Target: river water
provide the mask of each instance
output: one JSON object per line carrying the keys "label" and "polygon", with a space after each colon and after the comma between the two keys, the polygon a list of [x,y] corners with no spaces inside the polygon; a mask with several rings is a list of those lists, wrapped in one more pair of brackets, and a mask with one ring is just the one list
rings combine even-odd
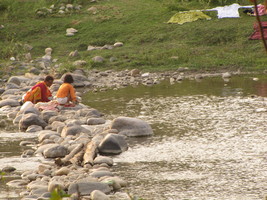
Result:
{"label": "river water", "polygon": [[[154,135],[150,137],[134,138],[128,138],[129,150],[113,157],[115,162],[114,171],[129,183],[126,189],[131,195],[148,200],[183,200],[187,199],[194,200],[263,200],[267,193],[267,125],[266,121],[267,113],[267,98],[267,79],[264,75],[259,76],[236,76],[231,78],[228,83],[220,78],[208,78],[200,81],[190,80],[185,80],[180,83],[171,84],[167,81],[158,85],[129,87],[118,90],[109,90],[105,92],[88,93],[82,97],[84,103],[106,114],[105,118],[112,119],[118,116],[136,117],[146,121],[153,127]],[[0,143],[7,146],[14,145],[14,148],[0,148],[0,159],[19,158],[22,150],[18,148],[18,140],[6,140],[2,143],[5,137],[3,132],[0,136]],[[12,197],[11,189],[0,185],[0,189]],[[259,81],[254,81],[253,77],[258,77]]]}
{"label": "river water", "polygon": [[111,119],[117,116],[128,116],[135,117],[145,120],[153,127],[154,133],[153,137],[137,138],[132,138],[128,140],[130,148],[125,152],[113,158],[116,164],[114,171],[130,183],[128,189],[129,193],[147,200],[163,199],[174,200],[186,199],[207,200],[262,200],[267,194],[267,98],[262,98],[267,96],[267,79],[263,76],[257,76],[260,81],[254,81],[252,76],[235,76],[228,83],[219,78],[212,78],[201,80],[200,82],[188,80],[171,85],[167,82],[150,87],[140,86],[134,88],[130,87],[116,91],[111,90],[105,93],[89,94],[84,97],[87,104],[103,112]]}

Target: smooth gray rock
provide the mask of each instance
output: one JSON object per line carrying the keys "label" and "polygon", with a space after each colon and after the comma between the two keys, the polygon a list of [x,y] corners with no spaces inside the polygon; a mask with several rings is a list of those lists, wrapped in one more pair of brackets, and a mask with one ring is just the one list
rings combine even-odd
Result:
{"label": "smooth gray rock", "polygon": [[51,125],[52,129],[52,131],[58,131],[56,130],[60,127],[65,127],[65,123],[63,122],[58,121],[54,121]]}
{"label": "smooth gray rock", "polygon": [[94,192],[93,190],[90,196],[91,200],[110,200],[109,196],[108,196],[104,193],[103,192],[98,190],[94,190]]}
{"label": "smooth gray rock", "polygon": [[15,76],[13,76],[9,78],[7,82],[10,83],[17,84],[15,85],[20,86],[21,82],[19,78]]}
{"label": "smooth gray rock", "polygon": [[73,125],[75,126],[69,126],[71,127],[66,126],[64,127],[61,133],[61,137],[63,137],[63,138],[69,135],[75,135],[79,134],[83,131],[83,127],[82,127],[78,125]]}
{"label": "smooth gray rock", "polygon": [[46,144],[44,145],[43,145],[39,147],[38,148],[35,152],[35,154],[43,154],[44,150],[54,147],[58,146],[58,144]]}
{"label": "smooth gray rock", "polygon": [[72,194],[77,193],[79,192],[81,196],[83,196],[90,195],[92,191],[97,190],[101,191],[106,194],[110,193],[111,191],[111,189],[108,184],[97,182],[84,182],[82,183],[74,183],[70,184],[69,188],[68,189],[68,194]]}
{"label": "smooth gray rock", "polygon": [[42,111],[41,116],[42,117],[44,121],[48,123],[49,119],[54,116],[57,116],[58,114],[59,113],[55,111],[45,110],[46,111]]}
{"label": "smooth gray rock", "polygon": [[41,128],[45,128],[47,125],[47,123],[37,115],[32,113],[29,113],[25,115],[24,114],[19,123],[19,126],[20,130],[25,131],[29,126],[33,125],[37,125],[43,127]]}
{"label": "smooth gray rock", "polygon": [[40,131],[38,134],[38,140],[40,143],[44,140],[46,139],[50,139],[51,137],[55,136],[59,137],[60,136],[57,132],[49,130],[42,130],[44,131]]}
{"label": "smooth gray rock", "polygon": [[37,132],[42,130],[44,129],[40,126],[36,125],[33,125],[29,126],[25,132],[30,133],[31,133]]}
{"label": "smooth gray rock", "polygon": [[10,90],[5,90],[2,94],[2,96],[10,94],[14,95],[12,94],[16,94],[20,92],[20,89],[8,89]]}
{"label": "smooth gray rock", "polygon": [[67,120],[66,116],[58,115],[57,116],[53,116],[49,119],[48,123],[51,124],[55,121],[58,121],[63,122]]}
{"label": "smooth gray rock", "polygon": [[15,107],[20,106],[20,104],[18,100],[10,99],[3,99],[5,100],[1,100],[0,103],[0,107],[7,106]]}
{"label": "smooth gray rock", "polygon": [[10,181],[5,185],[7,185],[14,188],[24,188],[29,182],[29,180],[21,179],[17,179],[19,180],[14,180]]}
{"label": "smooth gray rock", "polygon": [[146,122],[140,119],[127,117],[119,117],[115,119],[114,119],[111,126],[111,129],[117,129],[119,132],[119,134],[124,135],[131,137],[149,136],[153,134],[153,131],[150,125]]}
{"label": "smooth gray rock", "polygon": [[90,125],[98,125],[103,124],[107,121],[105,119],[101,118],[90,118],[87,120],[87,124]]}
{"label": "smooth gray rock", "polygon": [[97,156],[94,160],[94,164],[100,164],[105,163],[109,165],[110,166],[114,165],[113,164],[113,159],[109,157],[105,156]]}
{"label": "smooth gray rock", "polygon": [[13,83],[7,83],[5,87],[5,90],[14,89],[19,89],[20,88],[17,84]]}
{"label": "smooth gray rock", "polygon": [[46,149],[43,152],[43,154],[45,158],[55,158],[62,157],[66,156],[69,152],[67,148],[61,145],[56,145],[56,146]]}
{"label": "smooth gray rock", "polygon": [[6,166],[8,167],[4,167],[1,171],[9,173],[14,171],[17,169],[11,166]]}
{"label": "smooth gray rock", "polygon": [[104,177],[109,176],[111,177],[115,175],[111,172],[109,171],[95,171],[89,174],[89,175],[96,178]]}
{"label": "smooth gray rock", "polygon": [[29,107],[21,111],[19,111],[17,115],[24,114],[33,113],[39,116],[40,115],[40,111],[34,107]]}
{"label": "smooth gray rock", "polygon": [[113,134],[109,134],[105,136],[105,137],[100,143],[98,147],[99,152],[102,154],[119,154],[122,152],[127,150],[128,148],[127,141],[126,143],[125,136],[121,135]]}

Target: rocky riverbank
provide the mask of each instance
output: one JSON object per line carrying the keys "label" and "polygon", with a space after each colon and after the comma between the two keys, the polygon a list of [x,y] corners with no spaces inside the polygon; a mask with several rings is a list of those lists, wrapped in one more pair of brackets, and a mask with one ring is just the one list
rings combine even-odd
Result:
{"label": "rocky riverbank", "polygon": [[[22,157],[26,158],[40,154],[45,158],[44,162],[40,164],[38,168],[30,171],[26,171],[21,174],[21,179],[8,182],[9,187],[21,188],[22,193],[20,194],[22,199],[49,199],[54,191],[63,191],[71,197],[64,197],[67,199],[90,199],[94,200],[117,199],[132,199],[122,188],[127,185],[127,180],[123,180],[112,170],[113,160],[109,155],[119,154],[128,149],[127,137],[133,137],[148,136],[154,133],[149,124],[142,120],[125,116],[110,120],[105,119],[104,114],[95,109],[81,103],[75,107],[54,107],[50,110],[48,105],[38,105],[26,107],[21,106],[19,102],[21,96],[37,82],[43,79],[46,74],[53,74],[56,79],[51,87],[51,91],[55,94],[61,83],[64,75],[59,73],[58,66],[46,52],[46,57],[29,62],[14,61],[13,63],[6,67],[7,73],[2,80],[3,86],[0,90],[1,93],[0,112],[6,114],[7,118],[24,134],[29,134],[38,133],[38,142],[26,141],[21,142],[21,145],[34,145],[33,149],[23,152]],[[157,84],[166,79],[173,83],[189,79],[199,80],[206,77],[216,76],[220,76],[227,82],[232,74],[241,74],[241,72],[202,73],[191,71],[185,68],[180,68],[171,72],[154,73],[144,72],[137,69],[119,71],[109,70],[103,71],[95,70],[86,70],[82,67],[85,63],[82,61],[76,62],[77,69],[72,72],[75,81],[74,85],[77,89],[82,87],[82,92],[77,92],[77,96],[81,97],[83,92],[90,90],[95,92],[104,91],[108,88],[117,89],[131,85],[137,85],[141,84],[149,86]],[[7,166],[3,171],[9,172],[15,170]],[[1,120],[1,126],[7,126],[6,120]],[[10,76],[12,70],[16,71],[17,75]]]}
{"label": "rocky riverbank", "polygon": [[[19,102],[22,96],[33,84],[42,79],[42,77],[29,74],[23,76],[13,76],[9,78],[2,89],[1,102],[0,100],[1,113],[5,113],[7,117],[14,125],[19,127],[21,134],[34,134],[38,133],[38,142],[28,141],[24,141],[19,144],[24,145],[33,145],[33,149],[23,152],[21,155],[27,163],[27,158],[40,154],[46,159],[35,169],[21,173],[21,179],[8,182],[7,185],[11,187],[22,188],[20,195],[22,199],[49,199],[56,191],[59,196],[63,191],[71,197],[64,197],[67,199],[90,199],[95,200],[99,199],[103,200],[108,199],[132,199],[122,188],[127,185],[127,181],[121,179],[116,173],[112,171],[113,159],[106,155],[115,155],[127,150],[127,137],[150,136],[153,132],[149,124],[139,119],[124,117],[119,117],[113,120],[106,120],[102,113],[81,103],[73,107],[68,107],[56,106],[51,108],[52,103],[26,106],[21,106]],[[75,73],[74,72],[75,86],[86,86],[85,76]],[[62,82],[61,79],[56,79],[51,89],[54,93]],[[1,170],[6,173],[15,171],[17,169],[7,166]],[[2,120],[3,125],[7,122]]]}

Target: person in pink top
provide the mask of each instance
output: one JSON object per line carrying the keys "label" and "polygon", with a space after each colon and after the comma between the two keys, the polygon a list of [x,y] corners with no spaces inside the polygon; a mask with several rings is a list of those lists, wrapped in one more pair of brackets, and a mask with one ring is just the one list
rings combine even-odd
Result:
{"label": "person in pink top", "polygon": [[67,105],[76,104],[78,103],[77,98],[76,96],[74,86],[73,88],[72,84],[74,81],[74,80],[71,74],[66,74],[64,78],[64,82],[60,87],[57,92],[56,96],[56,100],[59,104],[63,105]]}

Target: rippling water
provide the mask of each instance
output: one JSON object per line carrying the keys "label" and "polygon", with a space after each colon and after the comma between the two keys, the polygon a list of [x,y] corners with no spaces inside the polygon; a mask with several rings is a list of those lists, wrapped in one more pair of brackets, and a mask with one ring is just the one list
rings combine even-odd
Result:
{"label": "rippling water", "polygon": [[[267,125],[266,121],[267,113],[267,99],[263,97],[255,97],[251,94],[262,94],[265,82],[257,83],[249,79],[243,85],[245,77],[239,77],[226,84],[218,79],[206,80],[201,83],[197,83],[199,91],[191,86],[197,84],[193,82],[172,86],[157,86],[145,89],[140,93],[137,88],[125,89],[126,96],[123,91],[116,94],[113,90],[105,94],[104,93],[88,98],[91,105],[113,117],[121,115],[137,117],[142,119],[151,124],[154,130],[154,136],[146,138],[129,138],[130,149],[127,151],[113,158],[116,163],[115,171],[129,182],[128,189],[130,193],[148,200],[161,199],[175,200],[186,199],[205,200],[209,199],[228,200],[262,200],[267,194]],[[187,89],[189,95],[178,93]],[[254,89],[259,85],[261,90]],[[161,90],[167,87],[168,91]],[[105,101],[109,98],[113,101]],[[118,106],[114,106],[117,102]]]}

